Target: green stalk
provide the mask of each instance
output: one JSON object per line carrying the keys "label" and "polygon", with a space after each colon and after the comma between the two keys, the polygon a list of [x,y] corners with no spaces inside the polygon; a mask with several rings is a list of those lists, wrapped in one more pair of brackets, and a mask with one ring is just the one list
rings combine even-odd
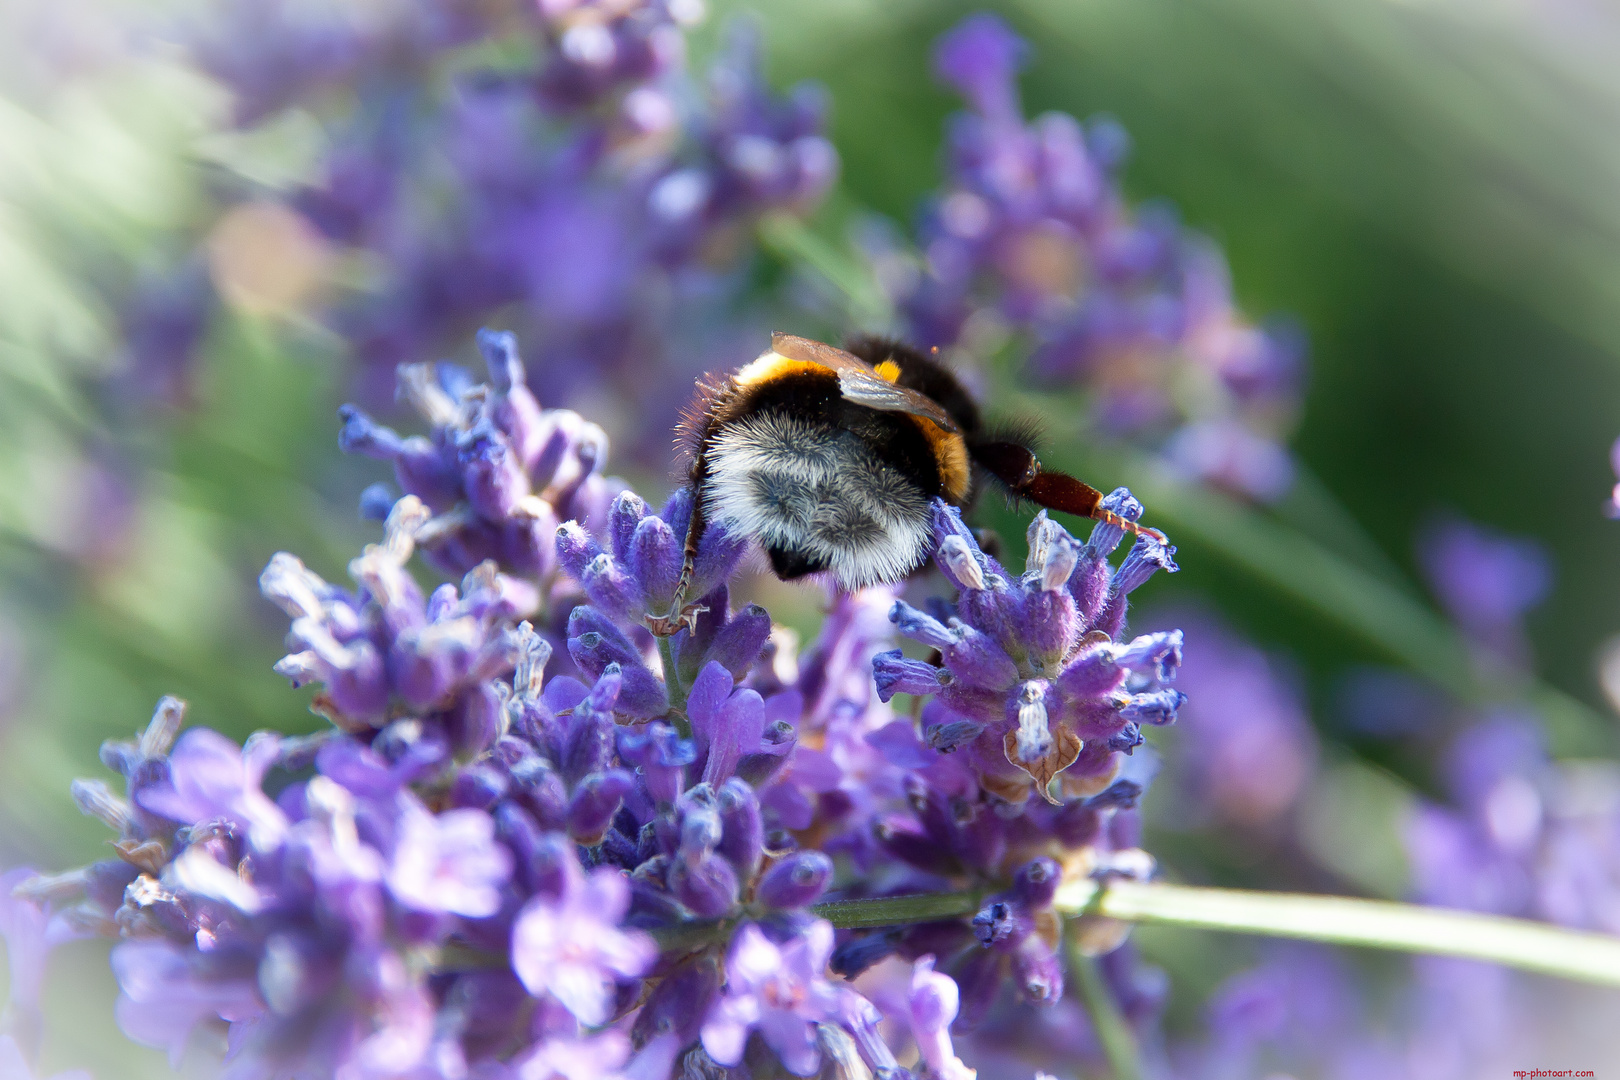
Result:
{"label": "green stalk", "polygon": [[[1054,906],[1064,917],[1100,916],[1133,922],[1156,923],[1485,961],[1579,981],[1620,987],[1620,937],[1564,928],[1528,920],[1357,898],[1194,887],[1174,884],[1079,880],[1061,886]],[[983,894],[964,892],[836,901],[814,906],[811,912],[843,928],[894,926],[963,917],[979,910]]]}
{"label": "green stalk", "polygon": [[816,905],[811,909],[814,914],[841,928],[859,928],[882,927],[959,918],[977,913],[983,902],[982,895],[975,892],[957,893],[916,894],[905,896],[855,900],[832,901]]}
{"label": "green stalk", "polygon": [[[1357,898],[1249,891],[1126,881],[1097,882],[1085,878],[1061,885],[1053,906],[1063,917],[1097,916],[1131,922],[1154,923],[1483,961],[1578,981],[1620,987],[1620,936],[1573,930],[1528,920]],[[878,928],[963,918],[979,910],[985,896],[978,892],[954,892],[825,902],[809,910],[839,928]],[[653,934],[663,949],[689,951],[726,941],[737,924],[736,917],[720,920],[695,920],[660,929]],[[1121,1041],[1110,1051],[1104,1029],[1112,1023],[1090,996],[1106,988],[1085,986],[1090,974],[1071,951],[1069,959],[1081,992],[1099,1022],[1099,1031],[1119,1080],[1135,1075],[1119,1069],[1135,1057],[1116,1057],[1127,1049]],[[504,956],[465,946],[448,946],[439,954],[439,970],[460,970],[505,964]]]}
{"label": "green stalk", "polygon": [[673,636],[661,636],[656,638],[666,687],[670,703],[670,712],[666,718],[671,722],[682,738],[690,738],[692,734],[691,725],[686,713],[688,689],[681,681],[674,654]]}
{"label": "green stalk", "polygon": [[1620,987],[1620,937],[1568,929],[1532,921],[1415,905],[1341,897],[1194,887],[1168,884],[1116,881],[1103,885],[1085,879],[1061,886],[1055,905],[1065,915],[1093,914],[1134,922],[1157,923],[1486,961],[1579,981]]}
{"label": "green stalk", "polygon": [[1076,988],[1103,1050],[1114,1080],[1141,1080],[1142,1073],[1135,1034],[1120,1011],[1103,978],[1096,959],[1083,953],[1076,924],[1071,923],[1065,933],[1066,956],[1069,979]]}

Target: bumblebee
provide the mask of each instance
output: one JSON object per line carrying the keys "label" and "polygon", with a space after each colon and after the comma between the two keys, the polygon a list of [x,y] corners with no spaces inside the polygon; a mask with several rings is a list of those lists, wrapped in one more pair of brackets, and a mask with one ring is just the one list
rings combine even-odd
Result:
{"label": "bumblebee", "polygon": [[974,498],[976,470],[1017,497],[1057,511],[1109,522],[1132,532],[1155,533],[1102,508],[1102,492],[1072,477],[1042,468],[1025,434],[987,429],[971,396],[948,369],[913,348],[882,338],[858,338],[846,351],[812,340],[776,332],[769,350],[727,378],[700,382],[697,398],[679,429],[691,462],[687,481],[695,494],[675,603],[667,616],[650,620],[656,633],[671,634],[690,613],[683,607],[699,542],[710,522],[759,542],[777,576],[788,581],[824,572],[846,590],[905,579],[925,561],[931,548],[931,503],[936,497],[964,507]]}

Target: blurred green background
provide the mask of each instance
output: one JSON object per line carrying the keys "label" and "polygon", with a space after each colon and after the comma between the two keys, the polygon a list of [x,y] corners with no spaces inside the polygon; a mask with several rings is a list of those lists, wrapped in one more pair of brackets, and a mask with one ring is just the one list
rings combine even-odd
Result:
{"label": "blurred green background", "polygon": [[[1620,628],[1620,546],[1599,508],[1612,482],[1607,449],[1620,430],[1620,18],[1614,4],[1358,0],[1036,0],[998,4],[848,0],[763,6],[725,0],[693,38],[700,69],[728,16],[748,9],[762,22],[773,82],[816,79],[828,88],[843,177],[828,216],[864,206],[906,223],[940,179],[941,124],[956,102],[928,76],[930,43],[969,10],[997,9],[1035,45],[1024,87],[1026,110],[1115,115],[1133,137],[1125,183],[1134,199],[1165,199],[1226,249],[1241,306],[1251,315],[1293,314],[1311,339],[1308,400],[1294,446],[1313,479],[1283,518],[1307,521],[1374,574],[1387,562],[1417,596],[1411,546],[1418,527],[1445,509],[1545,543],[1557,563],[1553,596],[1532,618],[1533,643],[1544,679],[1589,709],[1566,748],[1585,754],[1620,746],[1598,675],[1599,650]],[[316,725],[272,671],[285,621],[256,595],[256,575],[273,551],[288,547],[333,580],[371,532],[353,512],[357,492],[382,472],[336,453],[334,411],[347,385],[341,355],[310,323],[240,314],[213,330],[190,408],[128,409],[105,384],[121,363],[104,295],[196,236],[210,219],[208,178],[215,163],[295,173],[305,133],[284,130],[254,144],[224,133],[227,101],[160,47],[123,57],[110,27],[129,13],[107,4],[46,9],[17,0],[1,14],[0,123],[0,707],[4,714],[0,768],[1,860],[56,868],[97,856],[104,832],[72,809],[67,781],[95,771],[98,742],[136,730],[164,692],[191,700],[193,720],[239,735],[263,726],[306,731]],[[1336,731],[1335,693],[1347,665],[1389,659],[1338,621],[1247,571],[1219,548],[1180,534],[1182,574],[1153,585],[1155,602],[1204,597],[1261,644],[1283,649],[1304,667],[1318,727]],[[134,487],[133,546],[95,554],[96,515],[57,505],[65,479],[97,454]],[[83,56],[82,75],[63,82],[33,70],[26,30],[42,25]],[[131,1057],[68,1045],[61,1061],[90,1061],[102,1076],[134,1075]],[[1377,764],[1419,787],[1429,782],[1424,764],[1380,757]],[[1336,500],[1367,540],[1333,516]]]}

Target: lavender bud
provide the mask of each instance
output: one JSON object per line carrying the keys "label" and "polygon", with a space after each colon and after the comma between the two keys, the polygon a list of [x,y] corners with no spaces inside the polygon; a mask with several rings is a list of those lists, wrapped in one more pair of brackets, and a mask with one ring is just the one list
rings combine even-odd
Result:
{"label": "lavender bud", "polygon": [[1159,569],[1173,574],[1179,569],[1173,559],[1175,548],[1164,544],[1152,537],[1144,535],[1139,537],[1124,561],[1115,573],[1112,584],[1113,591],[1120,596],[1130,593],[1147,581]]}
{"label": "lavender bud", "polygon": [[712,1002],[720,987],[720,971],[718,958],[706,953],[678,967],[663,978],[643,1006],[633,1029],[633,1036],[639,1043],[663,1034],[673,1034],[683,1043],[695,1040]]}
{"label": "lavender bud", "polygon": [[1062,527],[1053,522],[1037,520],[1040,530],[1033,523],[1030,530],[1031,541],[1026,571],[1042,591],[1051,592],[1062,589],[1068,582],[1080,560],[1079,547]]}
{"label": "lavender bud", "polygon": [[602,551],[595,539],[578,522],[568,521],[558,527],[556,533],[556,548],[559,561],[566,572],[577,580],[583,578],[586,568]]}
{"label": "lavender bud", "polygon": [[1133,695],[1121,709],[1121,715],[1132,722],[1165,725],[1174,722],[1179,708],[1187,699],[1185,694],[1173,689]]}
{"label": "lavender bud", "polygon": [[358,510],[361,520],[381,522],[386,519],[397,497],[394,487],[385,482],[377,482],[368,486],[363,490],[359,499]]}
{"label": "lavender bud", "polygon": [[960,680],[974,686],[997,690],[1007,690],[1017,681],[1019,674],[1018,666],[992,638],[966,623],[955,621],[948,631],[956,641],[944,650],[946,666]]}
{"label": "lavender bud", "polygon": [[649,608],[667,607],[672,600],[684,558],[684,535],[678,538],[666,519],[648,515],[636,525],[631,542],[630,567],[642,586]]}
{"label": "lavender bud", "polygon": [[1035,935],[1029,935],[1013,954],[1014,974],[1024,998],[1032,1003],[1041,1004],[1053,1003],[1061,998],[1064,990],[1064,980],[1061,963],[1051,948]]}
{"label": "lavender bud", "polygon": [[83,814],[97,818],[121,836],[133,833],[135,829],[134,809],[127,800],[113,793],[106,783],[98,779],[75,779],[70,786],[71,795]]}
{"label": "lavender bud", "polygon": [[958,536],[949,536],[941,543],[936,553],[936,559],[942,572],[963,590],[983,591],[988,588],[983,568],[965,540]]}
{"label": "lavender bud", "polygon": [[468,766],[457,775],[451,789],[451,803],[458,808],[488,809],[505,795],[510,786],[510,781],[504,772],[481,763]]}
{"label": "lavender bud", "polygon": [[683,783],[684,769],[696,759],[696,746],[691,740],[680,738],[673,727],[654,720],[640,728],[620,727],[617,732],[619,753],[626,762],[636,766],[649,795],[661,806],[672,805],[679,796]]}
{"label": "lavender bud", "polygon": [[162,757],[168,754],[183,723],[187,705],[183,700],[166,695],[159,700],[152,717],[140,738],[138,748],[141,757],[147,759]]}
{"label": "lavender bud", "polygon": [[929,746],[943,753],[949,753],[976,739],[984,729],[984,725],[974,721],[958,717],[924,728],[924,738]]}
{"label": "lavender bud", "polygon": [[768,907],[779,909],[802,908],[814,903],[825,892],[833,872],[833,862],[824,854],[814,850],[797,852],[778,862],[767,871],[757,887],[756,898]]}
{"label": "lavender bud", "polygon": [[579,576],[579,580],[593,604],[604,611],[622,619],[631,619],[634,613],[643,610],[645,606],[638,580],[608,552],[602,552],[591,560]]}
{"label": "lavender bud", "polygon": [[1013,912],[1009,905],[1002,901],[993,901],[985,906],[973,917],[971,925],[975,936],[981,944],[987,947],[1004,940],[1012,933],[1014,926]]}
{"label": "lavender bud", "polygon": [[585,776],[577,786],[568,810],[568,827],[570,836],[577,842],[588,847],[600,843],[624,799],[634,786],[633,778],[623,770],[615,769]]}
{"label": "lavender bud", "polygon": [[678,900],[700,918],[717,918],[729,912],[736,903],[739,895],[738,879],[729,862],[723,858],[710,853],[694,863],[678,858],[670,869],[670,887]]}
{"label": "lavender bud", "polygon": [[959,635],[948,629],[942,622],[898,599],[890,610],[889,620],[896,625],[902,634],[923,644],[942,651],[958,643]]}
{"label": "lavender bud", "polygon": [[718,663],[739,680],[744,678],[757,659],[771,633],[771,619],[765,609],[755,604],[750,604],[731,618],[720,628],[708,650],[708,660]]}
{"label": "lavender bud", "polygon": [[[1105,558],[1115,550],[1125,535],[1124,529],[1111,523],[1099,521],[1093,527],[1088,546],[1095,555]],[[1133,522],[1139,519],[1143,511],[1142,505],[1131,494],[1128,488],[1122,487],[1116,489],[1102,500],[1102,507],[1125,519]]]}
{"label": "lavender bud", "polygon": [[896,930],[884,930],[851,937],[835,949],[829,965],[831,971],[851,981],[875,964],[895,953],[900,939],[900,932]]}
{"label": "lavender bud", "polygon": [[1151,669],[1154,678],[1161,682],[1172,682],[1181,663],[1183,635],[1180,629],[1139,636],[1115,654],[1114,662],[1120,667],[1135,670]]}
{"label": "lavender bud", "polygon": [[1045,703],[1047,684],[1041,681],[1031,681],[1023,684],[1016,697],[1016,753],[1018,761],[1028,763],[1039,761],[1052,751],[1054,742],[1048,721],[1048,713]]}
{"label": "lavender bud", "polygon": [[650,512],[649,506],[639,495],[627,489],[616,496],[609,513],[609,533],[612,553],[620,562],[629,563],[632,558],[632,541],[639,524]]}
{"label": "lavender bud", "polygon": [[752,880],[758,871],[764,846],[762,813],[755,790],[749,783],[733,777],[723,785],[718,794],[719,816],[723,831],[717,850],[732,862],[741,880]]}
{"label": "lavender bud", "polygon": [[474,511],[487,519],[499,521],[512,515],[521,501],[530,495],[530,484],[528,476],[510,442],[486,419],[457,437],[456,446],[466,497]]}
{"label": "lavender bud", "polygon": [[873,673],[880,700],[887,703],[897,693],[934,694],[951,682],[952,676],[947,672],[924,662],[904,657],[899,649],[876,654],[873,659]]}
{"label": "lavender bud", "polygon": [[1050,907],[1062,877],[1061,867],[1050,857],[1039,857],[1021,866],[1015,874],[1012,891],[1018,902],[1027,908],[1036,909]]}

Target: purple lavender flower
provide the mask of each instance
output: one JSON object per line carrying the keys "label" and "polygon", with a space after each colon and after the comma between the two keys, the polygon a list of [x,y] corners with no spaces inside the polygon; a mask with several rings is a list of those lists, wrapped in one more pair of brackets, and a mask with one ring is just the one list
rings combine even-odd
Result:
{"label": "purple lavender flower", "polygon": [[953,118],[948,135],[948,184],[929,205],[916,241],[922,272],[887,276],[917,340],[945,348],[975,349],[971,327],[992,323],[1031,333],[1036,343],[1030,367],[1047,381],[1078,382],[1089,389],[1097,428],[1157,448],[1181,472],[1269,502],[1289,490],[1294,466],[1281,442],[1298,407],[1301,335],[1285,326],[1254,327],[1235,312],[1226,263],[1213,244],[1186,231],[1169,213],[1150,207],[1133,214],[1118,188],[1124,138],[1116,125],[1105,120],[1083,125],[1065,115],[1047,114],[1025,123],[1015,82],[1028,48],[996,15],[971,15],[937,43],[935,73],[965,97],[971,111]]}
{"label": "purple lavender flower", "polygon": [[545,579],[555,565],[554,535],[560,521],[579,520],[601,529],[616,484],[598,473],[607,453],[607,438],[600,428],[567,410],[543,410],[528,388],[513,335],[485,330],[478,337],[492,381],[476,385],[465,372],[450,365],[411,364],[400,369],[400,391],[432,426],[430,435],[405,438],[375,422],[356,406],[343,407],[342,448],[392,462],[398,486],[427,506],[434,515],[416,524],[415,540],[433,563],[449,573],[468,573],[490,558],[509,572]]}
{"label": "purple lavender flower", "polygon": [[507,850],[494,842],[494,823],[487,813],[472,809],[456,809],[435,816],[413,796],[402,795],[396,828],[395,847],[387,874],[388,886],[395,899],[410,909],[480,918],[494,915],[501,906],[499,887],[511,873],[511,858]]}
{"label": "purple lavender flower", "polygon": [[[70,901],[62,925],[118,935],[119,1018],[130,1037],[180,1053],[198,1030],[226,1035],[234,1074],[664,1079],[675,1072],[764,1067],[767,1054],[792,1073],[906,1075],[881,1031],[886,1018],[911,1031],[934,1075],[967,1079],[948,1029],[982,1023],[1009,982],[1008,1002],[1057,1002],[1064,988],[1053,899],[1062,874],[1149,874],[1133,812],[1149,770],[1117,767],[1145,724],[1171,720],[1181,696],[1164,686],[1180,658],[1175,634],[1122,641],[1128,595],[1171,558],[1155,540],[1108,564],[1123,531],[1100,525],[1087,546],[1039,517],[1028,574],[1016,583],[976,547],[956,513],[940,508],[938,565],[964,595],[924,615],[884,588],[832,600],[820,636],[798,656],[760,607],[730,605],[741,545],[713,529],[697,556],[698,608],[657,660],[643,620],[670,603],[691,500],[680,494],[658,515],[631,491],[587,500],[586,517],[558,527],[552,563],[517,545],[425,596],[406,564],[437,522],[511,522],[534,499],[558,513],[571,504],[554,479],[573,454],[569,483],[598,477],[602,459],[528,395],[510,338],[484,336],[494,391],[446,367],[408,371],[403,383],[432,424],[432,436],[404,439],[349,412],[346,440],[392,461],[406,494],[369,493],[365,505],[386,515],[383,538],[352,563],[353,591],[332,586],[283,553],[264,572],[263,590],[293,617],[283,674],[324,684],[316,703],[335,726],[309,738],[256,734],[241,748],[206,728],[179,734],[181,705],[167,699],[138,740],[104,746],[103,759],[126,779],[123,794],[93,779],[74,785],[79,805],[117,831],[116,860],[28,884],[32,898]],[[879,1003],[828,979],[837,935],[808,909],[822,900],[962,886],[990,894],[976,918],[850,936],[837,950],[839,971],[854,974],[890,955],[920,959],[896,1001]],[[1050,732],[1101,743],[1082,787],[1063,802],[1034,800],[1007,750],[1037,737],[1033,685],[1051,686]],[[898,629],[942,652],[942,667],[880,655]],[[917,726],[885,703],[912,683],[935,691]],[[558,635],[574,668],[549,671]],[[1109,506],[1133,518],[1141,509],[1121,491]],[[1101,952],[1119,940],[1094,931],[1082,939]]]}
{"label": "purple lavender flower", "polygon": [[1166,620],[1182,628],[1189,647],[1176,682],[1190,697],[1177,722],[1179,734],[1171,766],[1175,779],[1173,799],[1183,800],[1186,824],[1212,820],[1243,829],[1264,829],[1283,822],[1315,772],[1318,743],[1300,690],[1279,663],[1206,612],[1176,612]]}
{"label": "purple lavender flower", "polygon": [[550,994],[583,1024],[597,1026],[609,1019],[617,980],[628,980],[645,973],[657,956],[656,946],[646,934],[618,929],[631,900],[628,886],[619,871],[603,868],[586,875],[570,853],[560,859],[561,885],[556,896],[535,896],[522,910],[513,928],[512,965],[531,995]]}
{"label": "purple lavender flower", "polygon": [[972,1080],[975,1075],[954,1053],[950,1035],[950,1027],[960,1011],[960,996],[955,981],[934,969],[934,957],[925,956],[918,959],[914,965],[908,1004],[911,1030],[922,1059],[932,1074],[942,1080]]}
{"label": "purple lavender flower", "polygon": [[280,745],[274,736],[255,739],[243,749],[210,729],[194,729],[185,733],[168,753],[163,778],[137,792],[137,803],[141,808],[166,819],[185,824],[220,819],[241,830],[257,845],[269,847],[279,843],[290,826],[285,812],[264,794],[261,787],[264,775],[280,753]]}
{"label": "purple lavender flower", "polygon": [[1474,645],[1483,665],[1522,670],[1529,665],[1529,647],[1523,627],[1523,617],[1546,598],[1551,586],[1551,566],[1545,551],[1533,541],[1505,536],[1454,517],[1437,520],[1419,539],[1418,560],[1442,607]]}
{"label": "purple lavender flower", "polygon": [[[583,587],[594,608],[631,629],[643,626],[648,615],[666,615],[673,600],[683,561],[687,528],[691,513],[691,492],[683,488],[673,495],[660,513],[655,515],[645,501],[631,491],[621,492],[614,500],[606,520],[607,547],[598,541],[586,519],[568,520],[556,533],[556,546],[560,563]],[[679,632],[672,645],[688,680],[703,666],[703,657],[711,655],[730,671],[745,671],[769,635],[769,621],[760,608],[743,614],[745,621],[731,618],[727,606],[729,596],[722,588],[735,572],[746,547],[743,541],[718,528],[708,528],[700,544],[687,594],[709,609],[710,618]]]}
{"label": "purple lavender flower", "polygon": [[486,746],[496,733],[498,707],[488,680],[512,669],[515,646],[507,625],[533,608],[537,598],[525,583],[496,572],[492,562],[479,566],[464,578],[461,591],[446,583],[426,598],[405,567],[429,513],[416,496],[405,496],[390,511],[384,544],[370,545],[349,567],[361,590],[353,594],[330,585],[288,553],[278,553],[260,577],[261,590],[294,619],[287,638],[293,650],[275,666],[297,686],[314,680],[325,684],[315,706],[342,729],[362,731],[380,727],[395,701],[437,723],[454,749]]}
{"label": "purple lavender flower", "polygon": [[824,972],[833,947],[833,929],[825,920],[814,920],[784,943],[771,942],[754,924],[744,925],[736,935],[726,962],[726,990],[702,1029],[702,1043],[711,1058],[724,1065],[740,1064],[748,1033],[756,1029],[790,1072],[800,1076],[814,1076],[821,1059],[816,1037],[816,1025],[836,1017],[841,992],[824,978]]}
{"label": "purple lavender flower", "polygon": [[[1030,527],[1026,573],[1015,581],[981,550],[956,511],[940,502],[935,508],[936,565],[962,591],[947,622],[900,602],[890,615],[903,634],[941,652],[942,667],[906,659],[897,651],[879,656],[873,667],[880,693],[934,694],[954,715],[975,724],[968,751],[984,785],[1011,802],[1022,802],[1033,791],[1056,803],[1049,785],[1062,773],[1065,793],[1090,796],[1109,786],[1127,753],[1141,742],[1140,725],[1171,723],[1184,697],[1167,686],[1180,662],[1181,634],[1173,631],[1120,642],[1128,595],[1159,569],[1174,570],[1173,549],[1144,534],[1116,569],[1105,561],[1120,541],[1123,530],[1099,523],[1084,546],[1042,513]],[[1142,507],[1120,488],[1104,504],[1134,521]]]}
{"label": "purple lavender flower", "polygon": [[[202,66],[236,92],[239,122],[253,123],[291,104],[320,116],[339,114],[313,182],[287,199],[330,240],[367,253],[384,272],[375,288],[340,300],[322,314],[361,368],[361,389],[374,399],[397,364],[421,358],[498,311],[514,315],[538,343],[535,363],[562,397],[620,386],[663,418],[675,412],[660,393],[687,384],[700,357],[713,356],[715,314],[732,320],[745,283],[733,271],[754,249],[740,240],[760,214],[811,210],[837,175],[837,155],[823,134],[820,96],[803,87],[784,98],[768,88],[751,35],[733,33],[706,88],[685,71],[685,30],[702,16],[703,5],[692,0],[631,0],[628,4],[555,0],[521,6],[498,17],[476,4],[388,0],[365,13],[307,13],[290,4],[228,4],[189,35]],[[489,54],[530,61],[468,69],[466,45],[473,42]]]}
{"label": "purple lavender flower", "polygon": [[[7,1019],[11,1028],[31,1051],[36,1051],[44,1029],[39,998],[44,984],[47,955],[52,947],[64,938],[63,929],[53,926],[48,908],[27,895],[19,895],[17,889],[38,876],[29,868],[17,867],[0,874],[0,933],[6,948],[10,987],[7,1002]],[[4,1056],[9,1053],[22,1061],[23,1049],[11,1035],[6,1035],[7,1049],[0,1049],[0,1070],[4,1069]]]}

